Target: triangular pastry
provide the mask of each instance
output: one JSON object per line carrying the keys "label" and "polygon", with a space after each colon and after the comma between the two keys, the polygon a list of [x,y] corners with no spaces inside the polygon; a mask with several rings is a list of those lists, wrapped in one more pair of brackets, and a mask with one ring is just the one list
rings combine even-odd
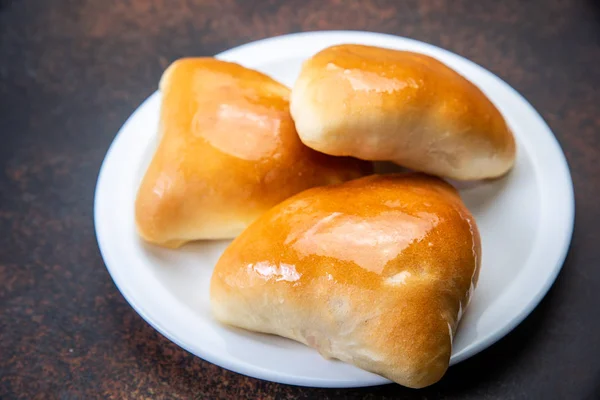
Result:
{"label": "triangular pastry", "polygon": [[339,184],[307,190],[279,204],[263,215],[231,243],[215,266],[211,282],[210,297],[214,316],[221,322],[254,331],[278,335],[299,341],[318,350],[323,356],[340,359],[409,387],[418,388],[432,384],[440,379],[448,367],[455,332],[477,282],[481,257],[480,236],[474,219],[464,205],[455,189],[440,179],[420,174],[374,176]]}
{"label": "triangular pastry", "polygon": [[141,183],[135,206],[136,221],[139,233],[146,241],[174,248],[190,240],[232,238],[265,211],[281,201],[301,191],[315,186],[337,183],[362,176],[369,170],[369,163],[350,158],[334,157],[319,153],[303,145],[297,135],[289,111],[289,89],[266,75],[239,65],[210,58],[189,58],[176,61],[164,73],[160,82],[162,97],[159,132],[160,136],[158,147]]}
{"label": "triangular pastry", "polygon": [[291,111],[301,140],[310,147],[324,153],[339,156],[350,156],[373,161],[391,161],[408,168],[458,180],[472,180],[498,177],[510,170],[515,160],[515,143],[512,132],[500,112],[479,88],[455,71],[433,57],[418,53],[358,45],[339,45],[325,49],[306,61],[292,90]]}

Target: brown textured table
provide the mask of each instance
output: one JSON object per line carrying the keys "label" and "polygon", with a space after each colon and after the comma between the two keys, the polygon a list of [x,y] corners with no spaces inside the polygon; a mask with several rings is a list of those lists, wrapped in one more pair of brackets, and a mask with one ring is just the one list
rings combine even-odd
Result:
{"label": "brown textured table", "polygon": [[[0,0],[0,399],[182,398],[285,399],[289,398],[510,399],[600,399],[600,112],[600,3],[592,0],[482,1],[316,1],[51,0]],[[539,308],[507,337],[484,352],[450,369],[443,381],[420,392],[393,385],[347,390],[299,388],[256,380],[221,369],[183,351],[156,332],[133,311],[114,286],[98,252],[92,218],[94,186],[101,161],[118,128],[141,101],[155,90],[160,73],[171,60],[188,55],[210,55],[252,40],[292,32],[325,29],[353,29],[378,31],[416,38],[454,51],[493,71],[527,97],[549,123],[562,145],[572,169],[577,205],[576,224],[572,247],[561,275]]]}

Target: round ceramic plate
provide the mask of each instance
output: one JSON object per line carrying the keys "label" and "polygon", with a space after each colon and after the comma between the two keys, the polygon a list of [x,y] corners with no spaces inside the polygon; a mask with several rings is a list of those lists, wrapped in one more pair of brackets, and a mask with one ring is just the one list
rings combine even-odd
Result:
{"label": "round ceramic plate", "polygon": [[[574,216],[573,188],[566,160],[552,132],[528,102],[507,84],[483,68],[455,54],[415,40],[380,34],[356,32],[313,32],[276,37],[244,45],[224,52],[216,57],[257,69],[290,86],[299,72],[302,61],[325,47],[342,43],[358,43],[419,52],[433,56],[450,66],[479,86],[504,114],[517,139],[518,155],[514,170],[502,179],[463,187],[460,194],[476,218],[482,236],[483,254],[479,284],[455,338],[451,363],[455,364],[475,354],[504,336],[527,316],[547,292],[562,266],[571,238]],[[212,318],[209,305],[209,283],[212,270],[228,241],[210,241],[194,243],[177,250],[168,250],[146,245],[139,240],[134,227],[134,201],[138,185],[154,150],[161,99],[159,93],[154,93],[131,116],[116,137],[107,154],[100,172],[95,196],[95,220],[98,242],[107,267],[120,291],[137,312],[162,334],[188,351],[210,362],[239,373],[275,382],[318,387],[352,387],[385,384],[388,380],[339,361],[323,359],[317,352],[296,342],[273,336],[252,333],[222,326]]]}

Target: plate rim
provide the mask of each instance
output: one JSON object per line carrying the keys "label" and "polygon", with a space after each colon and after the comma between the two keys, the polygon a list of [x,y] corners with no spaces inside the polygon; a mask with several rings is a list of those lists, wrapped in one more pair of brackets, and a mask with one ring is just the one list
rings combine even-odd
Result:
{"label": "plate rim", "polygon": [[[335,36],[349,36],[397,41],[404,41],[437,52],[442,52],[478,68],[484,73],[494,78],[526,105],[528,113],[540,123],[549,134],[546,149],[554,153],[553,159],[561,175],[558,180],[562,180],[561,189],[565,207],[562,212],[563,235],[555,265],[548,273],[544,283],[538,291],[504,327],[487,335],[474,346],[463,351],[459,357],[453,357],[451,365],[458,363],[486,349],[505,336],[523,321],[540,303],[554,283],[563,266],[571,245],[575,219],[575,202],[574,189],[568,162],[558,140],[546,122],[532,105],[510,85],[487,69],[457,54],[431,44],[410,38],[374,32],[351,30],[332,30],[295,33],[271,37],[243,44],[215,55],[216,58],[227,59],[238,52],[248,50],[255,46],[262,46],[286,40],[315,40],[310,37]],[[264,380],[300,386],[327,387],[333,388],[374,386],[391,382],[385,378],[379,376],[368,382],[332,381],[309,378],[300,378],[272,370],[254,366],[250,370],[245,363],[218,358],[205,351],[192,350],[167,328],[156,322],[123,284],[119,280],[119,276],[111,265],[114,261],[109,262],[110,256],[107,251],[107,246],[101,231],[100,214],[98,204],[106,173],[106,168],[118,140],[139,111],[159,94],[156,90],[142,102],[129,116],[117,132],[106,153],[98,174],[94,197],[94,230],[103,261],[115,285],[132,308],[149,324],[161,334],[188,352],[206,361],[231,371]]]}

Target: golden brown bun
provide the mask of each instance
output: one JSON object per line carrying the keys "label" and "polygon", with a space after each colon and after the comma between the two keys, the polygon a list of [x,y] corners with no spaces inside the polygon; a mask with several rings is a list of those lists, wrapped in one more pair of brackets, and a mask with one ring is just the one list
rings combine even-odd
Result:
{"label": "golden brown bun", "polygon": [[439,179],[420,174],[398,175],[375,175],[337,185],[311,189],[294,196],[267,212],[231,243],[217,263],[212,277],[210,294],[213,313],[221,322],[250,330],[288,337],[315,348],[325,357],[336,358],[386,377],[402,385],[417,388],[433,384],[441,378],[448,366],[453,335],[478,279],[481,248],[477,225],[454,188]]}
{"label": "golden brown bun", "polygon": [[342,156],[352,156],[367,160],[390,161],[412,169],[459,180],[467,180],[497,177],[504,174],[512,167],[515,157],[515,144],[513,136],[501,114],[485,95],[476,86],[436,59],[421,54],[359,45],[340,45],[325,49],[305,62],[291,95],[291,112],[301,139],[307,146],[327,154]]}
{"label": "golden brown bun", "polygon": [[135,207],[138,231],[146,241],[174,248],[189,240],[233,238],[262,213],[281,201],[307,188],[340,182],[362,176],[369,168],[369,164],[355,159],[328,156],[307,148],[299,139],[289,112],[289,89],[265,75],[238,65],[209,58],[191,58],[177,61],[166,70],[161,80],[162,104],[159,130],[160,142],[139,189]]}

